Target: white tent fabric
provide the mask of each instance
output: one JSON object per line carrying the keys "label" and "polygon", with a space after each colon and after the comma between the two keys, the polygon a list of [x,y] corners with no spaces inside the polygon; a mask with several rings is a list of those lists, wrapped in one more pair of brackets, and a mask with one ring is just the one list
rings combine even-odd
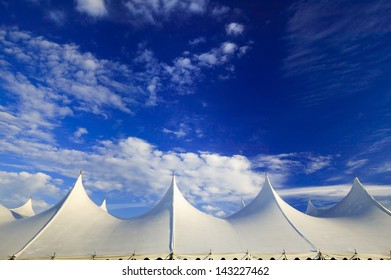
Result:
{"label": "white tent fabric", "polygon": [[18,258],[46,258],[53,255],[58,252],[60,255],[69,257],[78,256],[93,255],[95,247],[106,241],[109,233],[119,221],[101,209],[90,200],[87,195],[82,184],[80,175],[74,187],[62,201],[50,209],[33,217],[20,220],[0,226],[0,232],[1,236],[7,236],[7,242],[0,242],[0,251],[8,256],[14,256]]}
{"label": "white tent fabric", "polygon": [[9,222],[10,221],[14,221],[15,219],[15,218],[12,213],[9,209],[0,204],[0,224]]}
{"label": "white tent fabric", "polygon": [[15,220],[16,219],[20,219],[33,216],[35,215],[35,213],[32,207],[32,201],[31,196],[27,201],[26,203],[19,207],[9,209],[0,204],[0,224]]}
{"label": "white tent fabric", "polygon": [[106,199],[105,197],[101,205],[100,206],[101,209],[107,212],[108,212],[107,207]]}
{"label": "white tent fabric", "polygon": [[391,218],[387,210],[382,206],[370,195],[369,195],[356,177],[351,190],[348,194],[342,201],[335,206],[327,210],[321,211],[321,217],[314,217],[306,215],[300,212],[296,213],[286,213],[291,220],[302,232],[305,236],[315,244],[318,249],[336,256],[343,255],[347,256],[352,255],[358,252],[363,255],[376,257],[385,256],[390,256],[391,248]]}
{"label": "white tent fabric", "polygon": [[347,196],[334,206],[330,208],[321,210],[318,215],[321,217],[350,217],[366,215],[370,213],[379,213],[383,212],[387,215],[391,216],[391,211],[386,208],[378,202],[377,202],[375,198],[366,191],[364,187],[360,182],[357,177],[355,177],[353,185]]}
{"label": "white tent fabric", "polygon": [[126,234],[128,240],[124,240],[128,246],[135,254],[142,255],[159,255],[162,259],[174,254],[184,257],[189,256],[206,256],[212,251],[213,253],[228,254],[243,251],[240,246],[235,233],[227,221],[210,216],[198,210],[187,202],[180,192],[176,184],[175,176],[174,175],[171,184],[161,201],[151,210],[147,213],[137,218],[121,221],[120,225],[116,228],[112,235],[113,239],[119,239]]}
{"label": "white tent fabric", "polygon": [[81,173],[73,188],[63,200],[53,207],[42,213],[21,219],[15,219],[10,210],[0,205],[0,259],[46,259],[53,258],[76,259],[107,258],[194,258],[266,258],[284,256],[319,257],[318,250],[330,256],[341,257],[353,256],[356,251],[362,256],[381,258],[389,257],[391,246],[391,219],[389,211],[383,207],[367,193],[356,177],[351,192],[338,204],[321,217],[313,217],[298,211],[283,201],[274,190],[268,178],[260,192],[253,201],[231,216],[225,219],[217,218],[206,214],[193,207],[182,195],[173,176],[171,184],[161,201],[147,213],[138,217],[124,220],[113,216],[90,200],[82,184]]}
{"label": "white tent fabric", "polygon": [[[267,176],[262,189],[253,201],[245,207],[227,219],[232,224],[239,235],[245,248],[254,254],[260,255],[265,254],[281,254],[284,250],[295,254],[302,253],[316,252],[316,247],[308,240],[301,233],[290,220],[286,214],[287,208],[292,208],[281,201],[272,187]],[[288,210],[294,210],[293,208]]]}
{"label": "white tent fabric", "polygon": [[237,235],[233,228],[227,220],[220,219],[206,214],[193,207],[183,196],[179,190],[174,175],[172,181],[169,191],[167,193],[170,197],[167,202],[167,205],[171,205],[172,209],[171,225],[172,225],[171,231],[173,232],[171,249],[174,253],[180,255],[193,254],[206,255],[211,252],[214,254],[226,254],[244,252],[241,246]]}
{"label": "white tent fabric", "polygon": [[26,203],[19,207],[10,209],[13,214],[18,218],[23,218],[30,217],[35,215],[35,213],[32,206],[32,198],[30,197],[27,201]]}
{"label": "white tent fabric", "polygon": [[333,206],[323,208],[315,206],[309,198],[307,207],[306,214],[317,217],[332,217],[355,216],[374,211],[375,212],[381,211],[391,216],[391,211],[378,202],[372,195],[368,193],[357,177],[355,177],[353,185],[351,189],[344,199],[343,198],[340,202]]}
{"label": "white tent fabric", "polygon": [[308,201],[307,208],[305,213],[308,215],[318,217],[320,216],[322,212],[326,210],[326,208],[316,207],[313,203],[309,197]]}

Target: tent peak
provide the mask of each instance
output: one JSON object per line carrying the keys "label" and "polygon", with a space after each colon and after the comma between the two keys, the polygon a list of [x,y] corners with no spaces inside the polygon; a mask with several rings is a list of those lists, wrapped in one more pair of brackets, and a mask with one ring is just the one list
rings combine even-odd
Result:
{"label": "tent peak", "polygon": [[23,218],[30,217],[35,215],[35,213],[32,206],[32,197],[30,196],[28,200],[21,206],[16,208],[9,209],[14,215],[17,218]]}
{"label": "tent peak", "polygon": [[270,177],[266,175],[264,185],[263,183],[263,188],[266,187],[271,190],[274,190],[272,186],[271,182],[269,178]]}
{"label": "tent peak", "polygon": [[308,196],[308,200],[307,207],[305,213],[308,215],[317,217],[321,215],[323,212],[327,211],[327,208],[322,208],[315,206],[310,197],[311,196]]}
{"label": "tent peak", "polygon": [[104,199],[101,205],[100,206],[101,209],[107,212],[108,212],[107,207],[106,197],[104,197]]}
{"label": "tent peak", "polygon": [[[366,189],[356,176],[354,179],[353,185],[347,195],[339,202],[333,206],[329,208],[325,209],[318,209],[317,213],[312,213],[316,216],[321,217],[346,217],[363,216],[368,215],[376,208],[381,211],[391,216],[391,212],[385,207],[376,200]],[[316,210],[313,207],[312,210]]]}
{"label": "tent peak", "polygon": [[362,185],[360,181],[356,175],[355,173],[354,182],[353,180],[353,185]]}
{"label": "tent peak", "polygon": [[178,188],[176,182],[176,177],[175,172],[172,172],[172,175],[171,186],[169,187]]}

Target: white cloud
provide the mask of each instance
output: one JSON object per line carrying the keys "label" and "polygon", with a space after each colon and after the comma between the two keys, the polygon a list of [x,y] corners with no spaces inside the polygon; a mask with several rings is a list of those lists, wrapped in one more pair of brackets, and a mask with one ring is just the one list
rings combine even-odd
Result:
{"label": "white cloud", "polygon": [[374,2],[368,1],[357,3],[342,1],[303,1],[292,4],[289,10],[291,16],[288,20],[286,33],[283,37],[286,41],[288,55],[284,61],[284,68],[287,77],[293,77],[304,84],[303,88],[308,88],[305,95],[301,94],[300,101],[308,105],[316,105],[327,99],[354,94],[358,91],[363,92],[371,89],[384,74],[389,72],[390,57],[386,55],[390,52],[389,45],[381,45],[391,31],[391,27],[388,23],[391,10],[391,3],[387,1]]}
{"label": "white cloud", "polygon": [[363,159],[359,160],[349,160],[346,164],[346,166],[352,169],[360,168],[361,167],[367,163],[368,161],[368,159]]}
{"label": "white cloud", "polygon": [[384,173],[391,172],[391,162],[387,161],[379,165],[374,168],[374,172],[379,173]]}
{"label": "white cloud", "polygon": [[[156,58],[153,51],[147,48],[145,44],[140,44],[132,64],[126,65],[117,62],[99,58],[89,52],[82,52],[75,44],[59,44],[16,28],[0,28],[0,52],[3,56],[0,62],[0,72],[3,82],[1,86],[11,94],[18,96],[21,106],[43,108],[34,112],[44,121],[51,118],[49,113],[59,112],[56,119],[60,119],[73,114],[76,111],[84,111],[107,116],[107,109],[113,108],[128,113],[133,113],[133,108],[141,105],[156,106],[161,99],[159,92],[169,90],[181,94],[193,93],[196,85],[200,78],[205,77],[205,72],[210,68],[232,63],[233,58],[243,55],[247,46],[239,46],[233,42],[223,42],[219,46],[202,53],[194,54],[187,52],[168,63],[160,61]],[[30,112],[24,108],[22,112]],[[44,110],[45,105],[49,110]]]}
{"label": "white cloud", "polygon": [[195,66],[193,66],[191,60],[189,58],[185,57],[180,57],[176,59],[175,64],[177,67],[185,69],[189,69],[190,70],[195,69]]}
{"label": "white cloud", "polygon": [[[195,138],[201,138],[205,136],[201,127],[204,121],[203,116],[196,114],[191,114],[187,113],[183,116],[176,115],[176,117],[167,120],[165,126],[162,130],[163,133],[174,136],[177,138],[182,140],[182,142],[189,142],[194,141]],[[177,150],[181,148],[177,147],[175,151],[186,151],[184,150]]]}
{"label": "white cloud", "polygon": [[187,134],[187,128],[183,126],[180,126],[178,130],[176,131],[165,128],[162,129],[162,133],[163,132],[167,134],[172,134],[176,136],[178,138],[182,138],[186,136]]}
{"label": "white cloud", "polygon": [[230,42],[226,42],[224,43],[223,43],[221,48],[223,52],[223,53],[228,54],[233,54],[237,49],[237,45],[234,43]]}
{"label": "white cloud", "polygon": [[[10,61],[10,66],[0,68],[5,86],[10,92],[28,100],[22,101],[27,107],[31,102],[34,107],[51,106],[47,112],[59,114],[59,118],[70,113],[70,107],[88,111],[98,114],[102,114],[105,107],[114,107],[125,112],[130,112],[126,99],[134,90],[134,80],[131,76],[131,70],[126,66],[110,61],[96,58],[93,54],[80,52],[77,46],[69,44],[59,44],[51,42],[41,37],[34,37],[30,33],[20,31],[16,29],[3,29],[6,35],[0,43],[15,51],[4,58]],[[22,53],[27,57],[31,60],[21,59],[15,53]],[[15,59],[21,67],[12,66]],[[67,106],[61,110],[58,110],[61,103]],[[115,79],[127,81],[129,83],[120,83]],[[71,102],[70,98],[74,99],[78,104]]]}
{"label": "white cloud", "polygon": [[156,76],[152,78],[147,88],[148,92],[150,93],[149,98],[146,103],[147,106],[156,106],[157,104],[157,93],[159,85],[159,78]]}
{"label": "white cloud", "polygon": [[307,164],[305,168],[305,173],[307,174],[311,174],[323,169],[330,167],[332,162],[333,158],[332,156],[309,156],[308,158],[309,162]]}
{"label": "white cloud", "polygon": [[228,35],[235,36],[242,35],[244,31],[244,25],[237,23],[233,22],[227,25],[226,26],[226,32]]}
{"label": "white cloud", "polygon": [[205,37],[198,37],[194,39],[189,41],[189,43],[190,45],[195,46],[206,42],[206,41]]}
{"label": "white cloud", "polygon": [[[328,168],[332,162],[332,156],[315,156],[308,153],[271,155],[260,155],[251,160],[241,155],[224,156],[215,153],[201,152],[195,153],[178,150],[162,151],[144,140],[132,137],[112,141],[106,140],[100,141],[91,150],[72,150],[58,147],[48,144],[32,142],[25,139],[10,138],[0,139],[0,152],[12,155],[22,161],[28,162],[30,167],[49,172],[54,172],[61,175],[74,178],[79,169],[83,169],[85,176],[85,185],[91,190],[101,190],[108,193],[115,191],[124,192],[130,197],[141,197],[146,199],[145,204],[152,205],[159,199],[167,188],[170,181],[171,172],[175,171],[178,176],[178,184],[187,199],[196,206],[200,207],[204,206],[202,210],[217,216],[229,214],[239,209],[241,196],[247,201],[251,201],[259,191],[265,177],[259,170],[268,171],[273,184],[280,194],[287,197],[296,196],[305,200],[309,195],[319,203],[323,199],[329,201],[336,201],[347,193],[349,185],[314,188],[288,189],[283,188],[291,175],[299,172],[307,174]],[[186,125],[179,125],[179,129],[175,131],[164,127],[163,132],[175,135],[177,137],[185,137],[188,132]],[[75,136],[81,136],[88,131],[81,128],[75,132]],[[13,190],[7,189],[4,196]],[[51,184],[55,184],[55,180],[51,179]]]}
{"label": "white cloud", "polygon": [[[257,193],[263,180],[263,175],[253,171],[251,162],[245,157],[237,155],[231,156],[224,156],[213,153],[205,153],[177,152],[171,151],[163,152],[147,142],[141,139],[129,137],[125,139],[114,141],[102,141],[90,151],[71,150],[57,147],[47,144],[33,143],[15,139],[9,142],[3,139],[0,140],[0,151],[12,154],[21,160],[28,162],[31,167],[48,172],[54,172],[63,176],[74,178],[80,168],[84,170],[85,184],[90,190],[99,189],[109,192],[115,190],[128,193],[129,197],[136,196],[143,196],[154,197],[155,201],[159,199],[169,185],[172,170],[178,175],[178,183],[185,196],[195,205],[208,204],[217,207],[222,203],[236,202],[225,211],[233,210],[239,207],[238,200],[242,196],[249,199]],[[9,194],[13,191],[8,189]]]}
{"label": "white cloud", "polygon": [[240,57],[244,55],[250,50],[250,46],[246,45],[239,48],[238,56]]}
{"label": "white cloud", "polygon": [[165,64],[164,68],[171,82],[171,87],[175,88],[178,93],[183,94],[188,94],[194,92],[194,85],[201,73],[202,69],[195,65],[191,59],[187,57],[178,57],[174,60],[172,65]]}
{"label": "white cloud", "polygon": [[230,12],[231,9],[229,7],[225,6],[215,6],[212,10],[211,12],[212,16],[219,17],[226,15]]}
{"label": "white cloud", "polygon": [[52,120],[72,115],[72,110],[61,102],[56,102],[52,100],[50,91],[44,89],[33,85],[21,74],[15,76],[11,73],[0,70],[1,78],[3,82],[3,87],[9,92],[19,99],[19,103],[16,109],[12,108],[0,107],[0,134],[7,138],[17,136],[30,137],[43,141],[54,142],[54,137],[50,131],[58,124]]}
{"label": "white cloud", "polygon": [[[238,51],[236,45],[231,42],[225,42],[207,52],[196,55],[189,53],[178,57],[168,64],[157,60],[152,51],[141,45],[133,64],[143,69],[137,73],[132,70],[133,65],[129,66],[112,61],[98,58],[90,52],[81,52],[78,46],[71,44],[59,44],[28,32],[21,31],[16,28],[0,28],[0,85],[5,95],[12,96],[12,102],[0,107],[0,154],[17,157],[19,161],[28,163],[31,168],[55,173],[73,178],[80,168],[87,171],[86,184],[96,189],[125,191],[132,194],[151,195],[156,199],[168,185],[170,170],[176,170],[186,195],[195,203],[201,202],[210,203],[228,202],[234,200],[231,195],[250,196],[255,194],[263,177],[252,171],[252,164],[247,158],[239,156],[228,157],[210,153],[189,153],[177,151],[161,151],[144,140],[131,138],[109,141],[98,141],[96,146],[87,151],[67,149],[57,145],[54,131],[60,126],[63,119],[84,111],[105,116],[112,108],[131,114],[131,106],[148,105],[155,106],[159,99],[158,94],[165,83],[167,89],[173,89],[183,94],[193,87],[206,69],[223,65],[228,68],[230,61]],[[176,130],[166,128],[165,132],[184,139],[191,131],[199,137],[203,136],[202,130],[195,125],[180,124]],[[73,140],[80,143],[84,135],[88,133],[87,129],[79,127],[72,136]],[[56,185],[56,181],[49,178],[46,185]],[[215,56],[215,61],[205,59],[208,55]],[[38,177],[31,177],[38,182]]]}
{"label": "white cloud", "polygon": [[160,63],[145,51],[142,63],[146,68],[144,72],[133,73],[129,66],[103,59],[96,58],[93,54],[86,52],[81,52],[77,46],[70,44],[58,44],[15,28],[2,28],[0,32],[0,52],[2,56],[0,63],[0,73],[1,87],[5,95],[11,96],[15,103],[0,107],[0,133],[5,137],[30,137],[48,142],[55,142],[53,130],[60,125],[63,118],[73,116],[75,111],[84,111],[106,116],[108,109],[117,109],[127,113],[132,113],[131,106],[139,106],[143,104],[153,106],[157,104],[160,87],[160,76],[164,76]]}
{"label": "white cloud", "polygon": [[204,0],[200,0],[194,1],[194,0],[190,2],[189,7],[189,11],[196,14],[203,14],[206,10],[207,2],[209,1]]}
{"label": "white cloud", "polygon": [[131,23],[138,26],[147,24],[150,25],[160,25],[172,18],[179,13],[183,17],[202,14],[206,12],[208,4],[208,0],[130,0],[125,2],[125,6],[129,14],[129,19]]}
{"label": "white cloud", "polygon": [[76,143],[80,143],[79,144],[84,142],[83,137],[82,139],[83,135],[84,135],[88,134],[88,130],[86,128],[80,127],[73,133],[73,137],[72,135],[71,140],[72,141]]}
{"label": "white cloud", "polygon": [[61,198],[63,194],[58,186],[60,182],[48,175],[40,172],[34,174],[26,172],[10,172],[0,171],[0,203],[10,208],[18,207],[27,201],[27,199],[31,196],[33,200],[33,206],[37,213],[47,208],[50,205],[44,200],[50,197]]}
{"label": "white cloud", "polygon": [[77,4],[76,3],[76,8],[79,12],[88,14],[89,16],[96,17],[101,17],[107,15],[108,13],[107,8],[106,10],[105,0],[76,0]]}
{"label": "white cloud", "polygon": [[293,159],[294,154],[281,154],[277,155],[259,155],[254,158],[253,161],[256,166],[256,167],[264,169],[267,171],[269,171],[286,172],[295,168],[301,164],[298,161]]}
{"label": "white cloud", "polygon": [[211,52],[207,53],[203,53],[197,56],[197,58],[201,65],[205,65],[212,66],[218,64],[218,59],[215,53]]}
{"label": "white cloud", "polygon": [[332,165],[333,156],[328,155],[326,156],[320,156],[322,155],[315,156],[310,153],[287,153],[289,154],[267,155],[258,155],[252,160],[255,167],[257,167],[269,172],[277,173],[288,174],[292,172],[301,172],[307,174],[311,174],[323,169],[326,169]]}
{"label": "white cloud", "polygon": [[227,41],[228,42],[223,42],[218,48],[214,48],[207,52],[202,53],[194,56],[194,60],[197,61],[199,66],[202,67],[213,67],[223,65],[229,63],[235,55],[238,49],[238,47],[235,43]]}
{"label": "white cloud", "polygon": [[48,13],[48,19],[49,19],[57,25],[60,26],[64,25],[66,21],[66,15],[64,11],[60,10],[50,10]]}

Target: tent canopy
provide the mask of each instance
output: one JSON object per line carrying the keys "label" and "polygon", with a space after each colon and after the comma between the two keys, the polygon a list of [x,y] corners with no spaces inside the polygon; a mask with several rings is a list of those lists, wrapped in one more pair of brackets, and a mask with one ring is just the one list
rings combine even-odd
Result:
{"label": "tent canopy", "polygon": [[[92,202],[85,191],[80,174],[74,186],[63,200],[45,212],[35,215],[31,206],[31,199],[21,207],[10,210],[0,205],[0,258],[35,259],[62,258],[69,259],[98,258],[145,258],[210,258],[214,257],[235,258],[283,258],[287,255],[305,257],[318,257],[320,251],[336,256],[351,256],[358,252],[363,255],[374,257],[388,257],[391,249],[391,221],[390,212],[367,193],[362,184],[355,178],[352,188],[348,195],[336,205],[329,209],[317,211],[316,215],[310,216],[295,209],[288,204],[276,193],[267,177],[259,194],[248,204],[231,216],[224,219],[211,216],[198,210],[187,201],[179,190],[174,175],[167,191],[158,204],[144,215],[130,219],[120,219],[108,214],[105,199],[100,207]],[[16,213],[20,216],[17,220],[12,213]]]}

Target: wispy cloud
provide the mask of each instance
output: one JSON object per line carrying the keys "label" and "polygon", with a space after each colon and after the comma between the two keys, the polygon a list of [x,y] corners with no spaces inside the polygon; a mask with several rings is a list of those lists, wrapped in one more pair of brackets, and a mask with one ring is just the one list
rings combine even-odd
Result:
{"label": "wispy cloud", "polygon": [[[100,114],[105,106],[113,107],[129,113],[128,100],[131,96],[125,96],[128,91],[133,92],[134,88],[124,83],[115,82],[115,78],[128,80],[134,85],[134,80],[130,77],[131,71],[127,66],[110,61],[96,58],[93,54],[81,52],[76,45],[68,44],[58,44],[41,37],[16,29],[1,29],[3,35],[0,41],[4,48],[3,52],[6,56],[7,67],[1,67],[2,75],[5,86],[8,90],[24,99],[31,98],[26,104],[34,100],[37,104],[51,104],[56,103],[71,104],[67,110],[71,107],[89,111]],[[71,103],[70,96],[79,104]],[[26,90],[31,91],[27,95]]]}
{"label": "wispy cloud", "polygon": [[244,31],[244,26],[245,25],[241,24],[235,22],[233,22],[226,25],[226,32],[228,35],[235,36],[242,35]]}
{"label": "wispy cloud", "polygon": [[189,41],[189,43],[191,46],[195,46],[206,42],[206,38],[202,36]]}
{"label": "wispy cloud", "polygon": [[[279,189],[278,192],[281,196],[289,202],[293,200],[298,201],[302,201],[299,203],[306,206],[308,198],[312,200],[316,206],[321,207],[325,207],[330,206],[340,201],[347,195],[350,190],[353,182],[351,183],[337,185],[311,186],[299,188],[293,188]],[[369,183],[364,186],[368,193],[375,197],[375,199],[387,208],[391,208],[391,185],[377,185]]]}
{"label": "wispy cloud", "polygon": [[66,14],[64,11],[60,10],[52,9],[54,10],[49,10],[47,16],[48,19],[53,22],[57,25],[59,26],[63,26],[66,22],[67,18]]}
{"label": "wispy cloud", "polygon": [[290,54],[284,59],[284,69],[287,77],[293,77],[302,83],[306,89],[299,98],[305,104],[317,104],[331,97],[335,98],[339,95],[353,94],[367,89],[373,86],[379,77],[383,76],[390,61],[389,53],[391,48],[388,44],[384,44],[383,40],[391,30],[389,23],[389,16],[391,9],[391,4],[387,1],[353,3],[346,1],[300,1],[291,6],[289,11],[292,15],[287,23],[286,42]]}
{"label": "wispy cloud", "polygon": [[174,137],[181,138],[185,137],[188,133],[188,128],[183,124],[181,125],[180,125],[179,129],[175,131],[176,130],[172,130],[165,128],[162,129],[162,132],[168,134],[172,134],[176,136]]}
{"label": "wispy cloud", "polygon": [[352,159],[346,162],[346,164],[347,169],[345,171],[346,174],[354,174],[361,168],[366,165],[369,161],[369,159]]}
{"label": "wispy cloud", "polygon": [[84,13],[90,16],[95,17],[101,17],[107,15],[108,13],[106,6],[105,0],[76,0],[76,10],[82,13]]}
{"label": "wispy cloud", "polygon": [[205,74],[206,71],[217,68],[223,73],[229,76],[234,68],[234,61],[246,53],[249,48],[247,44],[239,46],[234,42],[226,41],[221,43],[218,47],[211,48],[210,50],[204,52],[191,54],[191,52],[185,56],[177,57],[172,64],[166,64],[163,66],[171,81],[171,85],[179,92],[186,94],[194,93],[194,86],[195,82],[201,80]]}
{"label": "wispy cloud", "polygon": [[376,173],[387,173],[391,172],[391,163],[390,161],[386,161],[374,167],[373,170]]}
{"label": "wispy cloud", "polygon": [[78,143],[80,144],[84,142],[83,135],[89,134],[86,128],[80,127],[73,133],[73,134],[70,140],[76,143]]}
{"label": "wispy cloud", "polygon": [[[356,173],[359,175],[366,173],[373,176],[380,176],[377,174],[382,173],[382,174],[391,172],[389,157],[389,153],[391,146],[391,128],[379,128],[365,134],[365,137],[363,137],[362,144],[360,148],[354,157],[350,158],[346,163],[346,168],[345,173],[349,173],[351,174]],[[386,122],[379,122],[380,127],[387,127],[388,123]]]}
{"label": "wispy cloud", "polygon": [[215,6],[211,8],[211,15],[217,18],[219,18],[228,14],[231,10],[231,8],[226,6],[217,4],[215,2]]}
{"label": "wispy cloud", "polygon": [[374,153],[383,151],[390,148],[391,146],[391,128],[387,127],[387,128],[380,129],[373,132],[368,136],[368,140],[369,144],[367,149],[366,152],[369,153]]}
{"label": "wispy cloud", "polygon": [[268,172],[275,172],[282,173],[286,174],[294,172],[301,172],[305,174],[310,174],[326,168],[330,167],[334,158],[333,156],[329,155],[326,156],[318,155],[317,156],[310,153],[287,153],[289,154],[266,155],[261,154],[253,158],[252,161],[255,167],[262,169]]}
{"label": "wispy cloud", "polygon": [[160,26],[165,22],[180,14],[181,17],[191,17],[189,16],[204,14],[207,10],[209,0],[137,0],[129,0],[124,2],[125,7],[128,12],[129,21],[134,25],[138,26],[143,25],[149,25]]}
{"label": "wispy cloud", "polygon": [[190,54],[176,57],[170,62],[159,61],[155,56],[153,51],[147,48],[145,44],[140,44],[133,63],[128,65],[97,57],[93,54],[88,52],[82,52],[76,44],[60,44],[34,34],[14,28],[0,28],[0,35],[1,54],[0,63],[0,73],[1,87],[9,97],[13,98],[15,104],[0,107],[0,131],[5,135],[14,135],[22,133],[26,136],[30,135],[45,141],[54,142],[52,130],[59,125],[62,119],[72,116],[76,112],[87,112],[108,117],[111,109],[117,110],[130,114],[137,108],[144,106],[157,106],[162,99],[161,93],[168,90],[175,93],[182,94],[194,93],[198,83],[209,69],[218,67],[222,68],[232,66],[234,59],[239,57],[240,49],[234,42],[226,41],[219,46],[201,54]]}

